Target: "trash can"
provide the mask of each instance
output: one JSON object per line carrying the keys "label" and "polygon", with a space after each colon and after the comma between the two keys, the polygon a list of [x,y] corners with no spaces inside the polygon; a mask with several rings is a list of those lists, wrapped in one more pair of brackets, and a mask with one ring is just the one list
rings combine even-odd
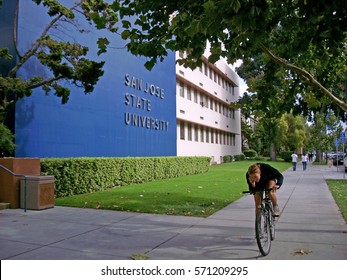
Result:
{"label": "trash can", "polygon": [[[54,207],[54,176],[27,176],[26,185],[27,183],[26,190],[26,208],[33,210],[40,210]],[[25,208],[25,179],[22,179],[20,186],[20,204],[21,208]]]}

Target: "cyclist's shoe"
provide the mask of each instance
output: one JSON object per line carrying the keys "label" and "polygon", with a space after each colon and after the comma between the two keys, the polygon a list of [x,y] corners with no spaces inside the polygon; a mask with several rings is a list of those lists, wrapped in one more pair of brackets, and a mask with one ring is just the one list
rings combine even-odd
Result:
{"label": "cyclist's shoe", "polygon": [[280,216],[280,210],[278,205],[274,206],[274,212],[273,213],[275,214],[272,214],[276,217]]}

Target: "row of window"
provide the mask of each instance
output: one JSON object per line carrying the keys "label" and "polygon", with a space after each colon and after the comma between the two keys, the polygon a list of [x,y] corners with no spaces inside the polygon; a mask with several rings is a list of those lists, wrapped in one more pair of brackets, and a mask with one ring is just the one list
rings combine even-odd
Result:
{"label": "row of window", "polygon": [[210,108],[210,110],[217,112],[233,119],[235,119],[235,110],[228,108],[228,106],[223,103],[222,103],[215,99],[209,97],[201,92],[199,92],[195,89],[191,88],[190,86],[186,85],[182,82],[180,82],[179,85],[179,93],[182,98],[186,98],[185,97],[189,100],[201,105],[203,107]]}
{"label": "row of window", "polygon": [[[230,93],[234,95],[234,88],[233,84],[218,73],[211,67],[207,63],[203,62],[202,64],[203,65],[199,67],[199,71],[204,74],[205,74],[206,77],[208,77],[224,89]],[[179,57],[182,58],[186,57],[185,52],[182,51],[179,52]]]}
{"label": "row of window", "polygon": [[184,140],[199,142],[206,143],[219,144],[224,145],[235,146],[235,134],[227,132],[212,128],[194,124],[188,122],[180,121],[179,126],[180,124],[180,132],[179,139]]}

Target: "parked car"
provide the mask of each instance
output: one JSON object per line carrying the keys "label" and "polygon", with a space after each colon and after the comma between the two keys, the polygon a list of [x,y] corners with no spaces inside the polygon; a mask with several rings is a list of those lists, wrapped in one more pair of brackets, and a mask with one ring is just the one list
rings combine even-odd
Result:
{"label": "parked car", "polygon": [[346,158],[345,156],[344,161],[345,172],[347,172],[347,156]]}
{"label": "parked car", "polygon": [[333,164],[334,166],[339,165],[344,165],[344,155],[342,154],[337,154],[336,156],[336,154],[332,157],[333,161]]}

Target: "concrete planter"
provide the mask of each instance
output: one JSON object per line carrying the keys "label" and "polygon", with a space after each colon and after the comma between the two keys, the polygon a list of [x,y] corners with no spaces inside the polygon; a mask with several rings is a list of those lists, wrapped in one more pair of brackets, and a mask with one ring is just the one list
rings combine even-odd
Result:
{"label": "concrete planter", "polygon": [[21,179],[20,192],[20,200],[21,208],[35,210],[40,210],[54,207],[54,176],[27,176],[26,181],[26,191],[25,188],[25,179]]}

